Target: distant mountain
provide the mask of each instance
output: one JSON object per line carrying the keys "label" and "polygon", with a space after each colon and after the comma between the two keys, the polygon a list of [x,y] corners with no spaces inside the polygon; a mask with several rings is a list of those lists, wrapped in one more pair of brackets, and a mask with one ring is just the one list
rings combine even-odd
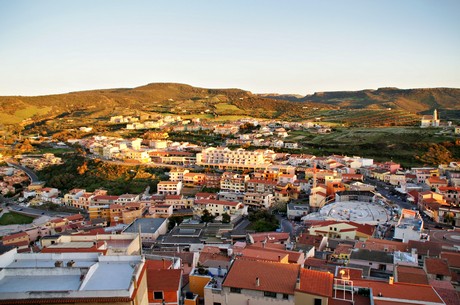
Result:
{"label": "distant mountain", "polygon": [[267,98],[281,99],[298,102],[309,102],[338,107],[342,109],[380,109],[391,108],[416,113],[424,113],[432,110],[436,108],[446,110],[460,110],[460,89],[452,88],[403,89],[392,88],[380,88],[376,90],[347,91],[325,92],[320,92],[305,96],[300,98],[294,95],[262,95]]}

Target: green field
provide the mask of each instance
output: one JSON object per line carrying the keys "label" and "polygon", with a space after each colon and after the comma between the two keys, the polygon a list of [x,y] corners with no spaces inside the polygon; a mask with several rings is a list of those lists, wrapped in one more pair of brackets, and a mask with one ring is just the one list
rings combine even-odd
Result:
{"label": "green field", "polygon": [[0,113],[0,122],[4,123],[5,124],[14,124],[19,123],[25,119],[33,117],[35,115],[42,115],[48,113],[51,109],[51,107],[41,107],[41,108],[34,106],[29,106],[27,107],[22,109],[16,110],[14,114],[13,115],[6,113]]}
{"label": "green field", "polygon": [[341,154],[351,156],[355,155],[370,158],[379,161],[393,160],[400,163],[405,167],[422,165],[414,158],[421,155],[428,150],[428,146],[435,143],[452,143],[449,149],[452,153],[454,158],[460,157],[460,147],[453,145],[456,138],[454,135],[440,133],[441,129],[433,129],[429,128],[423,129],[416,127],[389,127],[385,128],[335,128],[331,134],[318,134],[307,131],[295,131],[291,132],[290,137],[285,140],[299,143],[302,147],[302,152],[317,155]]}
{"label": "green field", "polygon": [[33,222],[34,218],[13,212],[3,214],[0,218],[0,225],[4,225],[21,224],[28,224]]}

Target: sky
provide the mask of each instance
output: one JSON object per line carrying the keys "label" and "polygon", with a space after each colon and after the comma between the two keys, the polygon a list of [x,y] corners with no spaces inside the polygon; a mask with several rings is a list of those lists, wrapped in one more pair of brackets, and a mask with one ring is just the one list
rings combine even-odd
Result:
{"label": "sky", "polygon": [[324,91],[375,89],[382,87],[415,88],[442,87],[460,88],[460,0],[365,0],[309,1],[233,0],[229,1],[203,0],[164,1],[112,0],[69,1],[65,0],[0,0],[0,95],[42,95],[103,88],[130,88],[156,82],[178,82],[206,88],[238,88],[258,93],[292,93],[304,95]]}

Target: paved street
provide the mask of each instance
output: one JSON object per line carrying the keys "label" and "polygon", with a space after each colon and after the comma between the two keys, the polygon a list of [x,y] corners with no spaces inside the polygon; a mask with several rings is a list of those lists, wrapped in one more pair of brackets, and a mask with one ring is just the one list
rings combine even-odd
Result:
{"label": "paved street", "polygon": [[20,170],[24,171],[29,177],[31,179],[31,183],[35,183],[40,182],[40,181],[37,175],[32,170],[28,168],[23,166],[11,159],[7,159],[6,162],[8,165]]}

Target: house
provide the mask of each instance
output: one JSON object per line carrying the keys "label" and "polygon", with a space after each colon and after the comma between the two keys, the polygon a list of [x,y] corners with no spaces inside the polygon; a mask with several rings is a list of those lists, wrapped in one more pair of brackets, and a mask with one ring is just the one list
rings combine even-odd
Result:
{"label": "house", "polygon": [[237,174],[230,172],[224,172],[221,178],[220,188],[222,191],[239,192],[244,192],[246,188],[246,181],[249,180],[249,175],[243,175]]}
{"label": "house", "polygon": [[25,232],[17,232],[19,233],[15,233],[8,235],[4,236],[2,240],[4,246],[12,246],[17,247],[19,251],[26,250],[28,249],[30,241],[29,235]]}
{"label": "house", "polygon": [[220,200],[210,199],[203,199],[195,201],[194,210],[197,215],[202,215],[203,211],[205,210],[209,211],[210,214],[214,216],[220,216],[224,214],[234,214],[247,215],[247,207],[240,202],[236,202]]}
{"label": "house", "polygon": [[429,280],[434,280],[451,281],[452,277],[448,262],[446,259],[438,258],[430,258],[426,257],[424,261],[424,270],[426,271]]}
{"label": "house", "polygon": [[241,259],[237,259],[232,264],[222,284],[213,286],[209,285],[204,288],[204,292],[205,304],[227,304],[238,305],[257,304],[293,304],[296,285],[300,268],[298,264],[286,264],[273,262],[253,261]]}
{"label": "house", "polygon": [[448,186],[448,182],[447,179],[441,178],[434,176],[433,176],[426,179],[425,182],[430,188],[433,191],[441,187],[446,187]]}
{"label": "house", "polygon": [[365,240],[369,238],[373,235],[375,228],[374,226],[366,224],[360,224],[353,222],[341,222],[332,220],[330,221],[312,221],[311,224],[312,224],[308,230],[309,234],[322,236],[330,238],[349,239]]}
{"label": "house", "polygon": [[457,206],[460,204],[460,187],[456,186],[448,187],[450,186],[441,186],[437,188],[437,192],[443,195],[443,196],[447,203]]}
{"label": "house", "polygon": [[333,298],[334,275],[330,273],[306,269],[301,268],[300,273],[299,280],[296,285],[294,301],[294,305],[327,305],[329,300]]}
{"label": "house", "polygon": [[164,304],[173,305],[180,305],[180,298],[182,290],[182,269],[153,269],[147,268],[147,284],[148,304],[156,304],[160,305]]}

